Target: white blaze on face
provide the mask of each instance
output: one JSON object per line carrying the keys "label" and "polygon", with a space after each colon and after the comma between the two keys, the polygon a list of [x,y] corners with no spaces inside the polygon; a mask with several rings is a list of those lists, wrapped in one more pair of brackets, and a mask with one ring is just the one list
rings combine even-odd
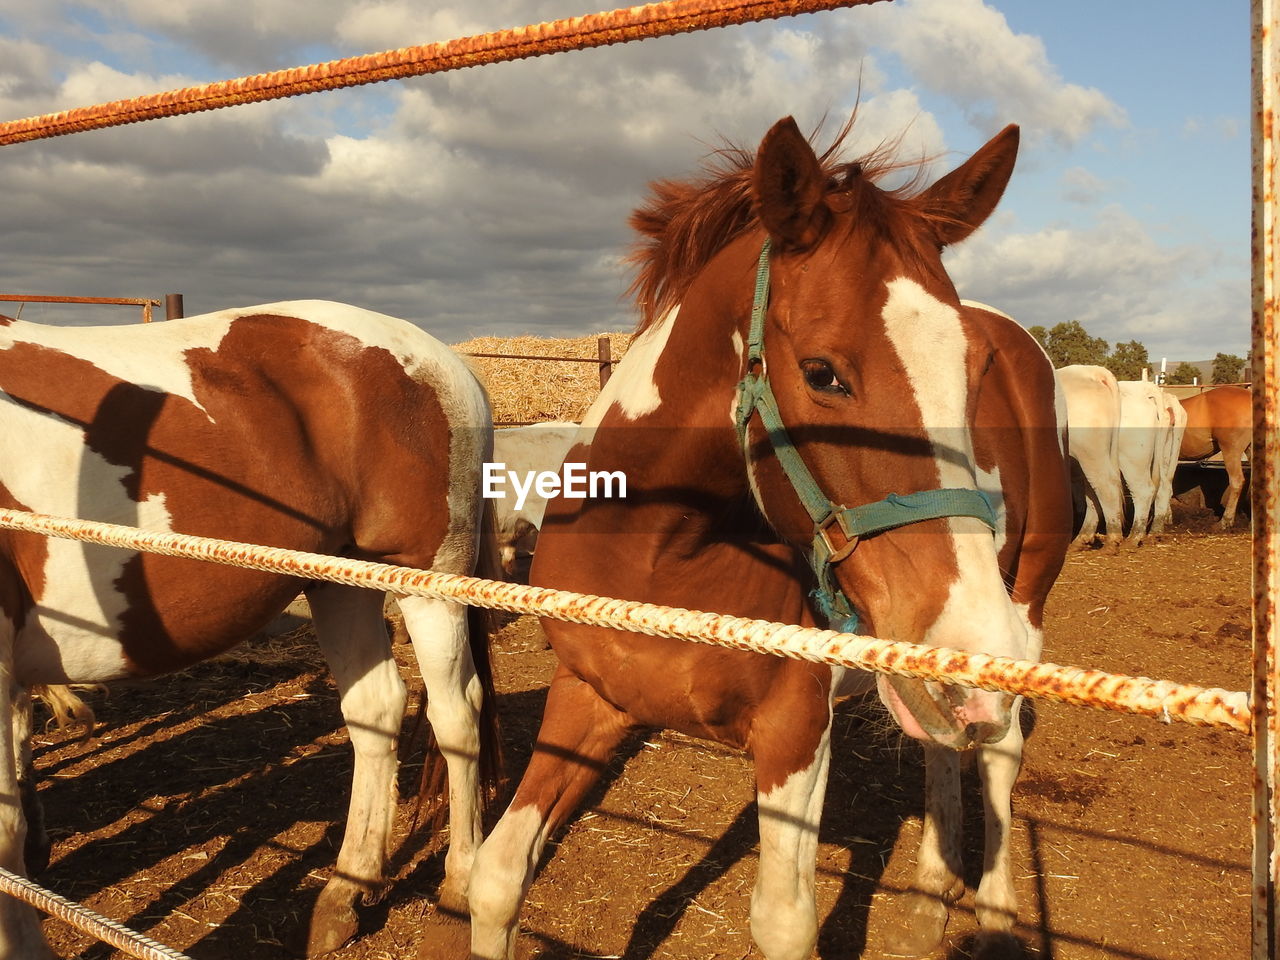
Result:
{"label": "white blaze on face", "polygon": [[[899,277],[888,284],[889,297],[883,312],[886,333],[902,363],[933,449],[941,488],[980,488],[967,421],[968,380],[967,357],[968,344],[958,310],[934,297],[915,281]],[[998,568],[996,545],[988,526],[976,518],[952,517],[948,521],[959,574],[938,619],[927,631],[923,642],[1009,656],[1021,656],[1026,644],[1025,630],[1013,611]]]}

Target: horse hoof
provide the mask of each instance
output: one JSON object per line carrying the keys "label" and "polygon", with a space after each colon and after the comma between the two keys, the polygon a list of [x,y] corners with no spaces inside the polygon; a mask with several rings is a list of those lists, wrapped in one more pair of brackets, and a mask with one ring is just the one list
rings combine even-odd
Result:
{"label": "horse hoof", "polygon": [[970,955],[975,960],[1025,960],[1026,954],[1023,944],[1019,939],[1009,932],[990,932],[982,931],[974,938]]}
{"label": "horse hoof", "polygon": [[901,919],[899,929],[886,938],[886,952],[892,956],[905,957],[922,957],[934,951],[942,941],[948,919],[948,906],[940,896],[917,892],[913,892],[908,895],[901,913]]}
{"label": "horse hoof", "polygon": [[354,938],[358,930],[359,920],[354,908],[354,897],[349,889],[326,887],[318,899],[313,914],[304,955],[310,958],[325,955],[341,948]]}
{"label": "horse hoof", "polygon": [[51,855],[51,844],[46,834],[37,839],[33,839],[29,833],[24,846],[24,863],[26,875],[30,878],[36,878],[47,870]]}

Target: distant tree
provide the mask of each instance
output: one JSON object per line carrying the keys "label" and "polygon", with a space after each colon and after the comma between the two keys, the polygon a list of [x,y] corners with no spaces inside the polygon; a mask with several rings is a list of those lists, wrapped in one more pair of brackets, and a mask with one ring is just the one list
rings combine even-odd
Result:
{"label": "distant tree", "polygon": [[1055,368],[1076,364],[1101,365],[1105,359],[1108,351],[1108,342],[1104,339],[1092,337],[1078,321],[1070,321],[1057,324],[1047,332],[1044,346]]}
{"label": "distant tree", "polygon": [[1034,325],[1026,329],[1030,334],[1042,347],[1047,349],[1047,341],[1048,333],[1043,325]]}
{"label": "distant tree", "polygon": [[1214,358],[1212,372],[1212,380],[1213,384],[1237,383],[1242,380],[1245,363],[1244,359],[1238,356],[1219,352]]}
{"label": "distant tree", "polygon": [[1180,384],[1187,385],[1191,384],[1201,375],[1199,369],[1187,362],[1183,361],[1166,377],[1166,383],[1176,385]]}
{"label": "distant tree", "polygon": [[1147,348],[1140,341],[1132,340],[1125,343],[1117,343],[1112,352],[1102,363],[1120,380],[1129,380],[1134,381],[1143,379],[1143,371],[1149,369],[1149,358]]}

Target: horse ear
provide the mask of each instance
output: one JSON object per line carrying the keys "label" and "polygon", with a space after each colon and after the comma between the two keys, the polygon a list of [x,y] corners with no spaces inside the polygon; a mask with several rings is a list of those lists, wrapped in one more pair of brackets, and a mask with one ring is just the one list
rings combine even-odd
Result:
{"label": "horse ear", "polygon": [[831,213],[823,202],[829,182],[814,151],[799,130],[793,118],[788,116],[774,125],[761,142],[754,167],[753,188],[756,215],[773,240],[775,247],[803,250],[814,245],[825,233]]}
{"label": "horse ear", "polygon": [[938,218],[935,227],[940,245],[946,246],[963,240],[981,225],[995,208],[1007,185],[1015,164],[1019,141],[1019,127],[1010,124],[975,153],[970,159],[927,189],[922,197],[930,213]]}

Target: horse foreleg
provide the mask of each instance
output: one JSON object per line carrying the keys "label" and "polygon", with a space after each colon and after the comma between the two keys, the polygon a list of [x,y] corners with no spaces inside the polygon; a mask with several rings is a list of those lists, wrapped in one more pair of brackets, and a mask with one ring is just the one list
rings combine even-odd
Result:
{"label": "horse foreleg", "polygon": [[404,597],[399,601],[427,692],[427,717],[447,768],[449,803],[449,844],[445,862],[445,880],[438,899],[449,910],[464,911],[472,863],[483,836],[482,805],[479,769],[482,690],[468,642],[466,607],[460,604],[420,597]]}
{"label": "horse foreleg", "polygon": [[[815,891],[815,874],[820,822],[828,778],[830,755],[830,713],[824,718],[814,718],[813,726],[820,726],[812,739],[788,723],[759,723],[758,730],[782,731],[776,735],[786,743],[765,744],[757,734],[752,737],[752,751],[756,764],[760,849],[757,879],[751,900],[750,921],[752,936],[766,960],[806,960],[814,953],[818,930]],[[806,766],[794,770],[797,741],[812,742],[812,753]]]}
{"label": "horse foreleg", "polygon": [[545,712],[531,759],[512,802],[475,857],[468,896],[471,915],[471,960],[510,960],[514,955],[520,907],[534,876],[536,865],[549,836],[571,815],[605,771],[607,764],[633,725],[626,715],[603,700],[588,684],[561,667],[549,687]]}
{"label": "horse foreleg", "polygon": [[[0,723],[4,738],[0,745],[0,866],[19,874],[24,873],[24,853],[26,825],[22,807],[19,762],[28,748],[20,741],[29,735],[29,719],[25,724],[18,718],[24,696],[15,683],[13,668],[14,629],[11,622],[0,618],[0,718],[9,718],[9,723]],[[53,960],[54,956],[44,939],[35,910],[8,894],[0,894],[0,960]]]}
{"label": "horse foreleg", "polygon": [[982,934],[974,957],[984,957],[984,952],[1006,957],[1014,944],[1012,933],[1017,918],[1017,901],[1012,872],[1011,840],[1012,830],[1012,790],[1021,766],[1024,739],[1019,719],[1022,703],[1019,697],[1013,708],[1014,720],[1006,736],[998,743],[983,745],[979,750],[979,770],[983,787],[985,836],[983,876],[976,895],[976,912]]}
{"label": "horse foreleg", "polygon": [[394,815],[397,760],[396,743],[405,708],[406,692],[392,655],[390,641],[382,621],[383,593],[360,588],[327,584],[307,589],[318,639],[341,696],[341,707],[354,751],[352,793],[345,833],[334,874],[317,900],[307,945],[309,957],[341,948],[357,931],[356,898],[374,895],[382,889]]}
{"label": "horse foreleg", "polygon": [[904,902],[901,926],[887,941],[890,952],[902,956],[924,956],[941,944],[948,918],[948,907],[964,893],[960,851],[962,809],[961,804],[959,754],[952,749],[926,744],[925,749],[925,800],[923,830],[917,857],[917,870],[911,889]]}

